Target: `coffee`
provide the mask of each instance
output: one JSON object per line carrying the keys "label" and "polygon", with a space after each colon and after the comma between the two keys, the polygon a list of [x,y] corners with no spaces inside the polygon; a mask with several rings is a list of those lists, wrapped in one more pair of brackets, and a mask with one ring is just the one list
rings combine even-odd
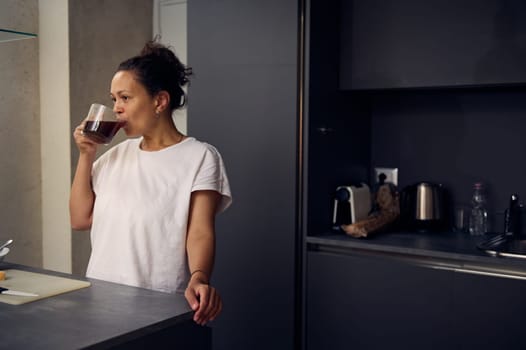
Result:
{"label": "coffee", "polygon": [[98,143],[105,144],[110,143],[113,138],[120,128],[124,126],[127,123],[124,121],[86,121],[86,123],[83,131],[85,135],[93,140]]}

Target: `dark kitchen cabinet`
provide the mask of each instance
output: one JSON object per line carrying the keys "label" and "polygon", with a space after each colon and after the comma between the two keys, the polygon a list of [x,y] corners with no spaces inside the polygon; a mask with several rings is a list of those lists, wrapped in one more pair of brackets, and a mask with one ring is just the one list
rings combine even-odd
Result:
{"label": "dark kitchen cabinet", "polygon": [[294,341],[297,308],[295,294],[301,286],[296,283],[297,255],[296,207],[297,185],[297,72],[298,1],[268,0],[248,1],[242,0],[208,1],[188,1],[188,61],[195,74],[189,88],[188,127],[189,134],[216,146],[224,158],[233,194],[233,204],[226,212],[219,215],[216,222],[217,240],[216,264],[212,281],[223,297],[224,309],[219,318],[211,323],[214,349],[293,349]]}
{"label": "dark kitchen cabinet", "polygon": [[390,259],[351,253],[339,254],[326,252],[310,251],[307,256],[307,300],[306,345],[308,350],[337,349],[381,349],[385,348],[402,349],[451,349],[453,343],[451,318],[453,272],[426,268],[405,263]]}
{"label": "dark kitchen cabinet", "polygon": [[525,43],[526,23],[526,3],[522,1],[479,0],[463,0],[452,2],[437,0],[422,1],[416,0],[384,0],[356,1],[341,1],[341,58],[340,85],[342,89],[371,89],[480,86],[526,83],[526,48]]}
{"label": "dark kitchen cabinet", "polygon": [[462,272],[456,272],[453,287],[453,326],[459,349],[526,349],[525,331],[526,319],[526,280],[514,278],[509,276],[505,277],[488,276]]}
{"label": "dark kitchen cabinet", "polygon": [[374,252],[333,251],[320,249],[311,251],[307,254],[306,333],[306,349],[387,349],[526,349],[526,340],[523,335],[526,322],[526,280],[523,273],[501,272],[486,272],[482,266],[462,267],[463,263],[442,263],[424,258],[409,261],[407,257],[383,256]]}

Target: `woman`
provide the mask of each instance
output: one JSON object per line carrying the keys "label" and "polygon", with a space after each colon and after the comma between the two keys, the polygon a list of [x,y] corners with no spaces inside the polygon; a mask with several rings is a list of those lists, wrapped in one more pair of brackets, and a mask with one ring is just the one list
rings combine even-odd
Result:
{"label": "woman", "polygon": [[213,146],[184,135],[177,130],[172,118],[172,111],[185,105],[185,95],[182,87],[187,84],[189,71],[167,47],[155,42],[148,42],[139,55],[122,62],[112,80],[110,94],[114,103],[113,109],[119,119],[127,122],[123,128],[127,136],[132,137],[117,145],[95,160],[98,144],[83,134],[84,122],[76,128],[73,135],[80,153],[70,197],[71,226],[75,229],[91,229],[92,250],[87,271],[87,277],[168,292],[183,292],[194,312],[194,320],[202,325],[214,319],[221,312],[222,301],[215,288],[209,285],[213,265],[215,248],[214,218],[217,213],[227,208],[231,201],[230,188],[221,156]]}

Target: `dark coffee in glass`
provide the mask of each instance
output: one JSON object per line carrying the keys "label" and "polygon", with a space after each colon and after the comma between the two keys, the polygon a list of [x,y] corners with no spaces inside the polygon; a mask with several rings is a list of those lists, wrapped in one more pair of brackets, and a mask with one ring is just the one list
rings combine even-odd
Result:
{"label": "dark coffee in glass", "polygon": [[102,144],[109,144],[120,128],[124,126],[126,122],[118,119],[117,117],[110,108],[101,104],[93,103],[90,108],[83,131],[84,135],[96,142]]}

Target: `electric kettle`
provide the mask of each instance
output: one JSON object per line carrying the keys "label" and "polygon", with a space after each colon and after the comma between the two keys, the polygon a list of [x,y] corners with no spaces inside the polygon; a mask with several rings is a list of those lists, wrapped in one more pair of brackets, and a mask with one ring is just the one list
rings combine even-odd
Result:
{"label": "electric kettle", "polygon": [[437,184],[430,182],[420,182],[406,187],[401,194],[401,218],[402,224],[406,229],[418,231],[432,231],[441,230],[447,227],[445,202],[446,200],[445,190],[442,184]]}

